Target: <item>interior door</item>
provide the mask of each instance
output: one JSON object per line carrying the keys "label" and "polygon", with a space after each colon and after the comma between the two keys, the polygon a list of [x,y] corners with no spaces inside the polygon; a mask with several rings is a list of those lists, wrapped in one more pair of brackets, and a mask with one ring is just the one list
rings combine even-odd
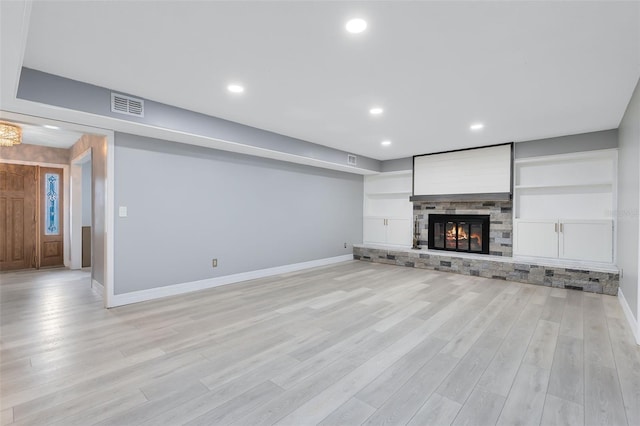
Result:
{"label": "interior door", "polygon": [[27,269],[36,267],[36,192],[36,167],[12,164],[6,164],[0,163],[0,236],[0,270],[5,271],[12,270]]}
{"label": "interior door", "polygon": [[64,266],[63,248],[63,169],[55,168],[39,167],[40,193],[40,248],[39,267],[45,267]]}

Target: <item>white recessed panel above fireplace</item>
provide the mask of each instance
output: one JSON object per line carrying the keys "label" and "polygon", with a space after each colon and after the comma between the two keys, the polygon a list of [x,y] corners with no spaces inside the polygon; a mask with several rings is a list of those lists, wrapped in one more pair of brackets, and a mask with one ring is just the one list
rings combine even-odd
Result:
{"label": "white recessed panel above fireplace", "polygon": [[512,144],[500,145],[459,151],[431,154],[414,157],[413,196],[511,193]]}

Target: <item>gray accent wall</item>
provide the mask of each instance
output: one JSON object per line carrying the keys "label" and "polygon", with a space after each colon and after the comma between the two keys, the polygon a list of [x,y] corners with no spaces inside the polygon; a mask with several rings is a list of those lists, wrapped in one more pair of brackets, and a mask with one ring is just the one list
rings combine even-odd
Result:
{"label": "gray accent wall", "polygon": [[640,210],[640,175],[639,171],[640,157],[640,80],[636,87],[621,123],[618,131],[619,141],[618,177],[617,241],[618,265],[621,270],[620,287],[627,302],[634,316],[638,321],[638,270]]}
{"label": "gray accent wall", "polygon": [[605,149],[618,148],[618,129],[601,131],[536,140],[534,140],[514,143],[515,157],[516,159],[550,155],[554,155]]}
{"label": "gray accent wall", "polygon": [[[362,217],[363,177],[359,175],[278,161],[126,134],[115,133],[115,294],[119,294],[344,255],[352,254],[352,244],[362,242]],[[118,217],[119,206],[127,207],[127,217]],[[212,268],[213,258],[218,258],[218,268]]]}
{"label": "gray accent wall", "polygon": [[402,158],[382,161],[381,168],[381,172],[389,172],[402,171],[413,170],[413,157]]}
{"label": "gray accent wall", "polygon": [[[341,165],[346,165],[348,152],[335,149],[245,125],[145,99],[144,104],[145,112],[143,117],[130,116],[111,112],[111,96],[112,90],[27,68],[22,68],[17,96],[18,98],[122,120],[236,143]],[[382,163],[378,160],[357,155],[357,168],[379,172]],[[116,92],[121,94],[138,97],[134,94]]]}

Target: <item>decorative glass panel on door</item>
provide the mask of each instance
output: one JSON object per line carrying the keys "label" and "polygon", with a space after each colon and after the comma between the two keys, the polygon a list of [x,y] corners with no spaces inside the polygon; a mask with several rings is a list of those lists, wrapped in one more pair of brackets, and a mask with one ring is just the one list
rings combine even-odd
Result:
{"label": "decorative glass panel on door", "polygon": [[45,182],[44,219],[44,231],[45,235],[59,235],[60,231],[60,207],[59,203],[60,195],[60,175],[53,173],[45,173]]}

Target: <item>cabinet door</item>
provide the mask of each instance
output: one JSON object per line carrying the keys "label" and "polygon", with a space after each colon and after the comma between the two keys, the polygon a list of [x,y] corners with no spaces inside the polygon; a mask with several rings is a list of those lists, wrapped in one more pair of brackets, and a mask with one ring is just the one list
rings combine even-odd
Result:
{"label": "cabinet door", "polygon": [[554,258],[558,257],[558,233],[556,232],[558,225],[557,221],[553,220],[533,220],[519,219],[514,221],[514,254],[522,256],[530,256]]}
{"label": "cabinet door", "polygon": [[363,242],[366,243],[386,244],[386,235],[387,231],[385,223],[386,223],[386,220],[382,218],[378,218],[365,217],[363,220]]}
{"label": "cabinet door", "polygon": [[608,220],[560,220],[560,257],[566,259],[605,262],[612,262],[613,249],[612,245],[613,241],[613,228],[612,221]]}
{"label": "cabinet door", "polygon": [[412,246],[412,221],[408,219],[387,219],[387,243],[393,245],[408,246]]}

